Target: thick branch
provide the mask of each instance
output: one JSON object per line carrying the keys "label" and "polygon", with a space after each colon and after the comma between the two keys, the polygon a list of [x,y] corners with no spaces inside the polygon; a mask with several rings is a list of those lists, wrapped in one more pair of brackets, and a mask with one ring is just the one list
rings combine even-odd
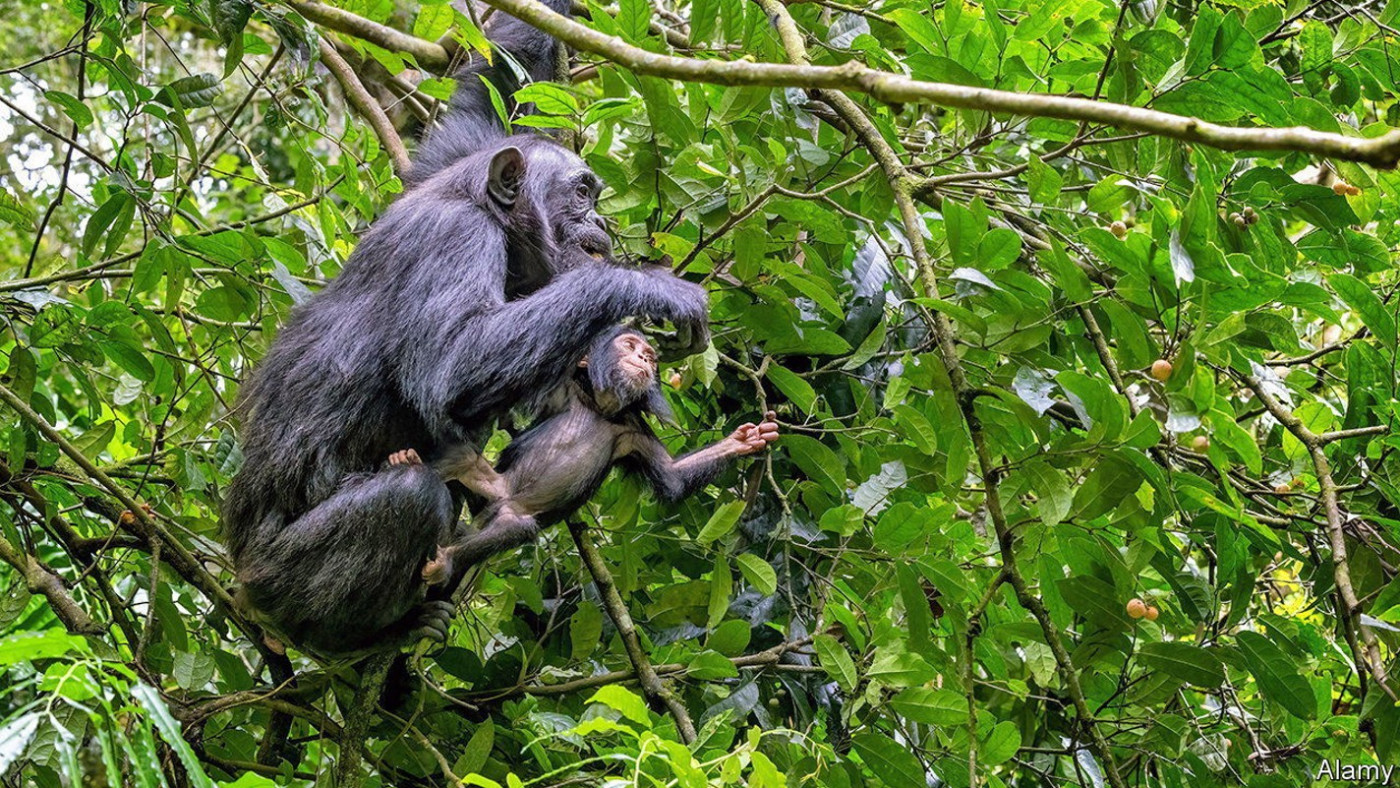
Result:
{"label": "thick branch", "polygon": [[825,89],[860,92],[889,103],[915,103],[1037,117],[1051,117],[1130,129],[1228,150],[1275,150],[1298,151],[1391,169],[1400,161],[1400,129],[1370,140],[1301,128],[1246,128],[1217,125],[1193,118],[1138,107],[1060,95],[1023,93],[917,80],[868,68],[853,60],[835,67],[692,59],[649,52],[556,14],[535,0],[484,0],[488,5],[507,12],[581,50],[596,54],[641,74],[712,84]]}
{"label": "thick branch", "polygon": [[697,739],[696,729],[686,709],[662,682],[643,649],[635,627],[625,603],[617,589],[610,572],[584,526],[576,521],[569,521],[568,527],[583,560],[593,578],[608,613],[617,628],[641,686],[648,698],[665,706],[676,721],[679,734],[684,743],[689,744]]}
{"label": "thick branch", "polygon": [[43,596],[68,631],[77,634],[101,634],[104,628],[94,621],[72,596],[62,579],[35,557],[19,550],[7,540],[0,538],[0,559],[13,567],[20,575],[29,591]]}
{"label": "thick branch", "polygon": [[377,708],[385,680],[398,651],[388,650],[369,657],[361,666],[360,685],[356,691],[351,706],[344,712],[344,727],[340,737],[340,750],[335,769],[335,785],[339,788],[358,788],[362,781],[363,775],[361,768],[370,719]]}
{"label": "thick branch", "polygon": [[322,38],[320,45],[322,60],[337,80],[348,101],[357,112],[368,121],[391,158],[396,172],[401,176],[407,172],[410,166],[410,160],[406,149],[396,129],[382,107],[364,86],[349,65],[330,42]]}
{"label": "thick branch", "polygon": [[388,26],[377,23],[341,9],[319,3],[300,0],[288,0],[287,4],[308,20],[327,28],[374,44],[384,49],[410,55],[423,67],[438,72],[444,71],[449,66],[451,58],[445,48],[435,43],[418,38]]}

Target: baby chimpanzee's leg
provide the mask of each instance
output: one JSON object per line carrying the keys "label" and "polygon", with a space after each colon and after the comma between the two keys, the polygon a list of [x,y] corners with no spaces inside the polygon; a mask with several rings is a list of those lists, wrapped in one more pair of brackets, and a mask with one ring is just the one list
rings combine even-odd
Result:
{"label": "baby chimpanzee's leg", "polygon": [[516,509],[513,503],[508,500],[483,510],[482,517],[487,522],[480,530],[463,538],[450,546],[440,547],[436,557],[423,567],[423,579],[433,586],[445,584],[450,588],[455,586],[467,569],[484,561],[494,555],[532,542],[540,529],[535,518]]}

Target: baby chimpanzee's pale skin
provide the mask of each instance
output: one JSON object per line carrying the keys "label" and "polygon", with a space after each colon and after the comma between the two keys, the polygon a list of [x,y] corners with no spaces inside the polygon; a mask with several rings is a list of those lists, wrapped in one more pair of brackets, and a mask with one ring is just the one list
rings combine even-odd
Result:
{"label": "baby chimpanzee's pale skin", "polygon": [[[641,417],[647,412],[668,420],[671,414],[658,385],[656,352],[642,334],[624,327],[601,335],[566,388],[566,398],[558,411],[513,441],[503,452],[495,471],[468,446],[434,467],[445,476],[456,477],[489,501],[478,520],[484,524],[474,533],[444,548],[422,570],[428,584],[454,586],[465,570],[495,554],[531,542],[541,528],[565,519],[595,493],[614,464],[643,474],[663,500],[678,501],[706,485],[737,458],[760,452],[777,439],[779,427],[771,410],[760,424],[745,424],[720,442],[678,458],[672,457]],[[417,457],[395,456],[393,463],[416,463]]]}

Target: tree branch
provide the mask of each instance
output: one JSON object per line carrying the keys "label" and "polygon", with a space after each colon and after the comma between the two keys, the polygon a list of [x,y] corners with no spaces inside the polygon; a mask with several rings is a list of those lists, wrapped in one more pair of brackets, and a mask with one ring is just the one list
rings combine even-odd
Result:
{"label": "tree branch", "polygon": [[918,80],[869,68],[853,60],[838,66],[791,65],[684,58],[646,51],[556,14],[535,0],[484,0],[488,5],[511,14],[581,50],[595,54],[642,74],[686,81],[735,86],[792,87],[860,92],[889,103],[912,103],[1096,123],[1159,135],[1227,150],[1294,151],[1370,164],[1381,169],[1394,169],[1400,161],[1400,129],[1370,140],[1302,128],[1248,128],[1224,126],[1193,118],[1138,107],[1060,95],[1024,93]]}
{"label": "tree branch", "polygon": [[[1379,687],[1393,702],[1398,697],[1390,686],[1377,635],[1360,621],[1361,605],[1351,580],[1343,518],[1338,500],[1338,491],[1325,450],[1326,438],[1311,431],[1302,420],[1266,390],[1262,381],[1253,374],[1234,373],[1249,387],[1266,410],[1308,450],[1320,487],[1320,500],[1326,519],[1326,530],[1331,548],[1334,580],[1336,587],[1344,633],[1353,653],[1364,695],[1365,689],[1365,676],[1369,673]],[[1348,432],[1366,434],[1369,428]]]}
{"label": "tree branch", "polygon": [[642,689],[649,699],[666,707],[676,722],[680,737],[685,745],[694,742],[697,736],[694,724],[685,708],[663,684],[642,648],[634,623],[606,565],[584,526],[575,520],[569,520],[568,527],[583,560],[593,578],[608,613],[618,631]]}
{"label": "tree branch", "polygon": [[5,539],[0,539],[0,560],[12,566],[20,575],[29,591],[43,596],[68,631],[77,634],[100,634],[104,631],[75,600],[61,578],[32,555],[22,552]]}
{"label": "tree branch", "polygon": [[330,42],[323,38],[320,42],[321,59],[338,81],[348,101],[357,112],[368,121],[391,158],[395,171],[401,176],[405,174],[411,165],[407,151],[401,138],[383,108],[364,86],[349,65]]}
{"label": "tree branch", "polygon": [[[1002,573],[1014,590],[1018,601],[1036,620],[1055,659],[1059,675],[1070,698],[1078,720],[1100,760],[1112,788],[1126,788],[1114,756],[1089,707],[1072,660],[1059,631],[1038,594],[1031,589],[1017,567],[1012,529],[1003,511],[998,483],[999,468],[995,465],[975,406],[976,390],[968,383],[955,345],[952,324],[943,312],[932,312],[927,321],[947,373],[978,462],[987,511],[995,530],[1002,560]],[[912,195],[915,182],[893,148],[851,97],[835,89],[817,89],[818,98],[832,106],[878,162],[890,184],[906,238],[927,298],[939,297],[937,274],[925,243],[923,221]],[[808,61],[803,38],[781,0],[757,0],[774,23],[789,60],[802,65]],[[969,765],[975,768],[975,759],[969,758]]]}
{"label": "tree branch", "polygon": [[420,39],[391,27],[377,23],[341,9],[319,3],[302,0],[287,0],[286,4],[308,20],[324,27],[365,41],[388,50],[412,56],[420,66],[440,73],[450,65],[451,59],[445,48],[433,42]]}

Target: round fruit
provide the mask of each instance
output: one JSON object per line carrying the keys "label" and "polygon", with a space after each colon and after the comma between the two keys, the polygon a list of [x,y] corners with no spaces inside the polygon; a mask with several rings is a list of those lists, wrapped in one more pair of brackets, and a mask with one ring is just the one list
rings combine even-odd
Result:
{"label": "round fruit", "polygon": [[1344,196],[1350,193],[1351,186],[1345,182],[1339,181],[1333,184],[1332,189],[1334,193],[1340,196]]}
{"label": "round fruit", "polygon": [[683,379],[681,374],[677,371],[673,370],[670,374],[667,381],[669,386],[678,391],[682,386]]}
{"label": "round fruit", "polygon": [[1281,494],[1288,493],[1292,488],[1287,484],[1280,484],[1275,487],[1275,492]]}
{"label": "round fruit", "polygon": [[1240,229],[1244,229],[1250,224],[1244,217],[1237,214],[1232,220],[1233,224]]}
{"label": "round fruit", "polygon": [[1173,371],[1173,365],[1168,359],[1158,359],[1152,365],[1150,369],[1150,373],[1153,378],[1159,381],[1164,382],[1169,379]]}
{"label": "round fruit", "polygon": [[1142,618],[1147,615],[1150,608],[1139,598],[1133,598],[1126,604],[1126,610],[1129,616],[1134,619]]}
{"label": "round fruit", "polygon": [[1127,234],[1128,231],[1125,223],[1121,221],[1113,221],[1109,228],[1110,232],[1116,237],[1120,239],[1124,238]]}
{"label": "round fruit", "polygon": [[1246,219],[1250,219],[1258,215],[1251,206],[1247,206],[1242,209],[1242,214]]}
{"label": "round fruit", "polygon": [[1205,452],[1210,446],[1210,439],[1204,435],[1198,435],[1191,441],[1191,447],[1198,452]]}
{"label": "round fruit", "polygon": [[1160,612],[1158,608],[1154,606],[1147,606],[1145,613],[1145,617],[1150,621],[1155,621],[1159,618]]}

